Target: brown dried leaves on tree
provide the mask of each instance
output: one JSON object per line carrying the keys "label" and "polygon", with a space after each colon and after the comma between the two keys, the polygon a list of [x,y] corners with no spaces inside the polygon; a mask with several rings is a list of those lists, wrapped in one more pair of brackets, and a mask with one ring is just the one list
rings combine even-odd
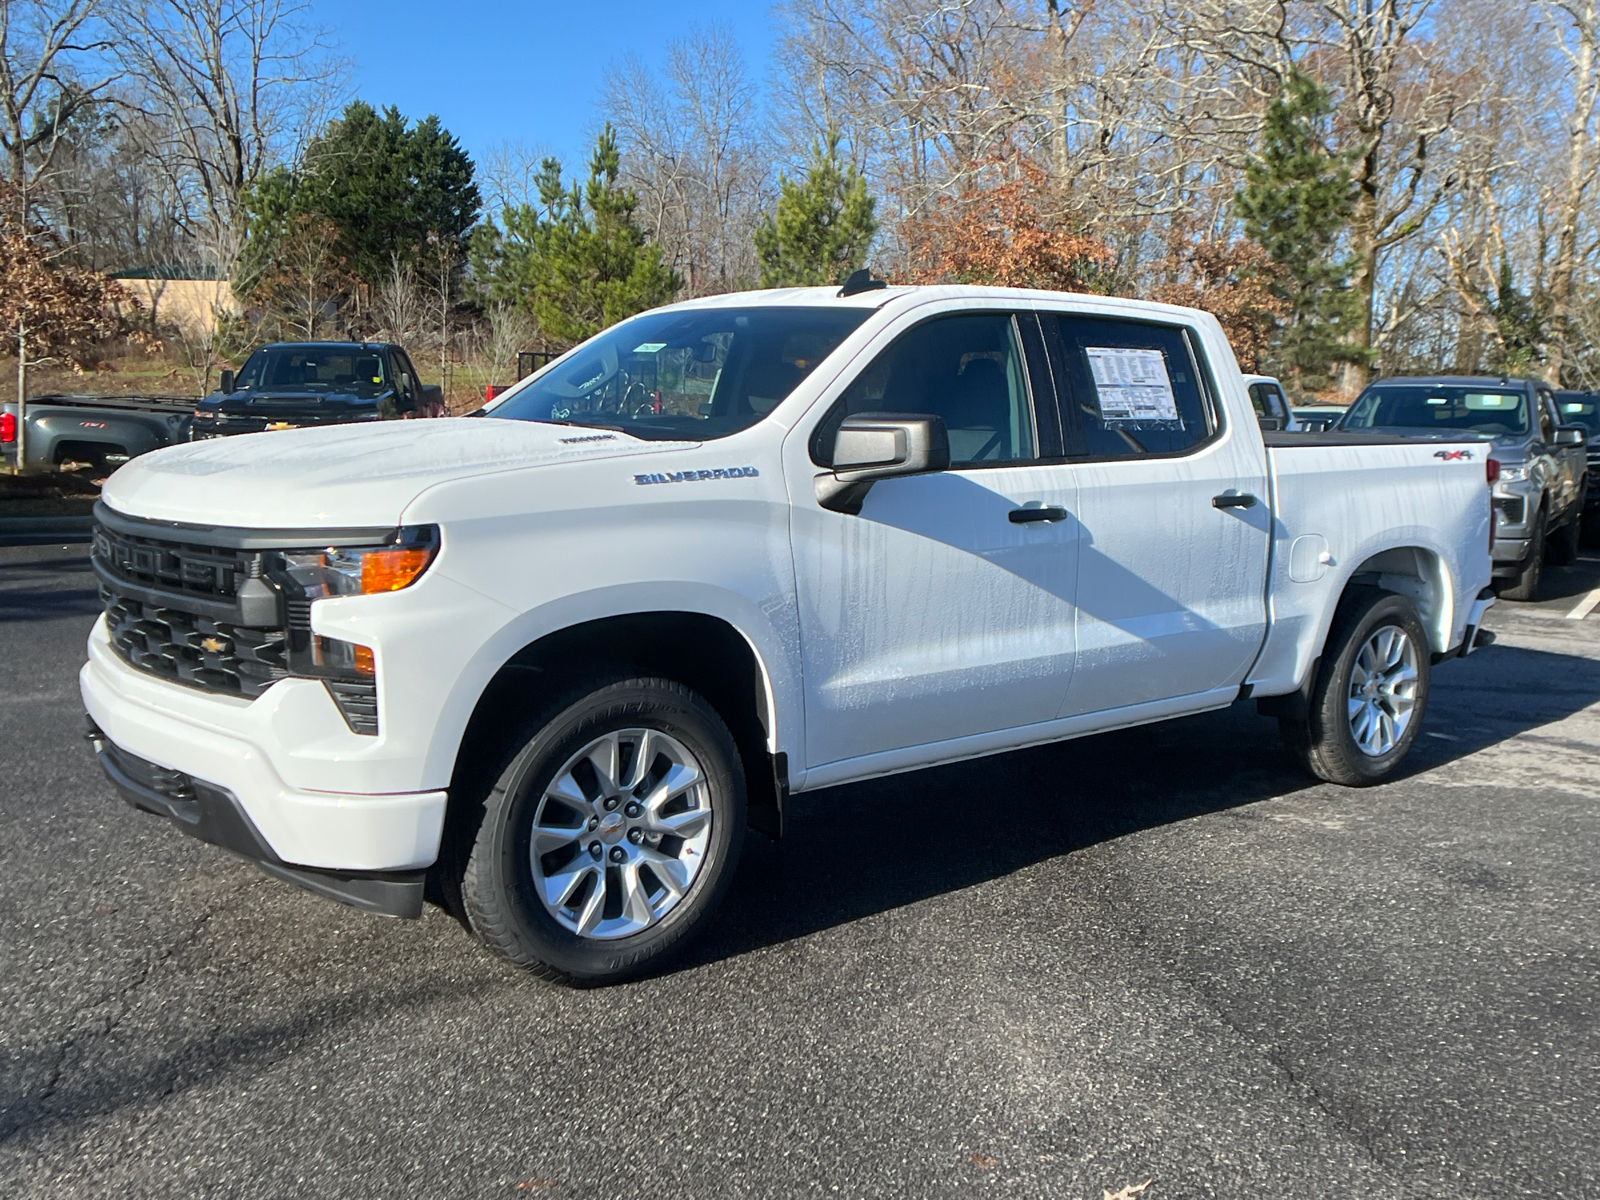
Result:
{"label": "brown dried leaves on tree", "polygon": [[1261,247],[1243,239],[1230,241],[1202,240],[1172,255],[1163,265],[1169,280],[1151,288],[1148,299],[1202,309],[1217,317],[1231,343],[1242,370],[1251,374],[1261,370],[1272,334],[1289,312],[1289,305],[1272,288],[1282,272]]}
{"label": "brown dried leaves on tree", "polygon": [[1018,177],[992,187],[971,189],[937,206],[929,215],[908,220],[904,230],[910,253],[912,283],[965,283],[1077,292],[1100,290],[1094,285],[1111,264],[1111,251],[1101,242],[1045,221],[1033,200],[1047,189],[1043,170],[1023,162]]}
{"label": "brown dried leaves on tree", "polygon": [[61,264],[55,260],[61,249],[53,232],[20,220],[15,189],[0,182],[0,348],[14,358],[21,347],[29,361],[65,360],[80,368],[94,364],[100,344],[123,331],[118,308],[137,309],[137,302],[119,285],[100,272]]}

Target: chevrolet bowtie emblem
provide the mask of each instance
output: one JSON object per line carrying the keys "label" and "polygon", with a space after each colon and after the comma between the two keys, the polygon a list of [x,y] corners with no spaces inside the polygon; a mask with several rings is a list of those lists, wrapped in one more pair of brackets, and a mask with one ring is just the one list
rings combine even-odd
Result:
{"label": "chevrolet bowtie emblem", "polygon": [[209,636],[200,641],[201,648],[210,653],[222,653],[226,647],[226,642],[214,636]]}

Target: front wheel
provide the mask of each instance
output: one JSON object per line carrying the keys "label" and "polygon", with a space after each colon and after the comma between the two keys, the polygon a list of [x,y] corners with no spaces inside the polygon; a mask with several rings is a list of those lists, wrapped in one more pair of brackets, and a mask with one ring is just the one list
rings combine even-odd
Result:
{"label": "front wheel", "polygon": [[488,947],[517,965],[548,978],[591,984],[614,983],[656,968],[705,926],[733,874],[747,818],[743,770],[732,736],[716,711],[700,695],[670,680],[643,678],[598,685],[530,733],[492,788],[461,882],[463,905],[471,927]]}
{"label": "front wheel", "polygon": [[1404,596],[1363,587],[1346,596],[1334,621],[1304,718],[1280,718],[1280,727],[1286,742],[1311,772],[1323,780],[1348,786],[1367,786],[1381,781],[1398,767],[1418,735],[1426,707],[1430,680],[1430,648],[1416,608]]}

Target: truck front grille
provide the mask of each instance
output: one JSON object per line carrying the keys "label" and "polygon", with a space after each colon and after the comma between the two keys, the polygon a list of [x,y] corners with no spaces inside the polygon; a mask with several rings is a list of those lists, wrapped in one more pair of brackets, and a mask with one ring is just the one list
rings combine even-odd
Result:
{"label": "truck front grille", "polygon": [[111,642],[119,656],[136,669],[176,683],[245,698],[255,698],[286,674],[286,630],[242,627],[164,605],[155,605],[119,593],[102,581],[101,590]]}
{"label": "truck front grille", "polygon": [[232,599],[236,594],[238,581],[248,577],[251,560],[259,556],[244,552],[186,544],[126,534],[102,526],[95,529],[92,553],[97,560],[130,582],[164,590],[220,599]]}

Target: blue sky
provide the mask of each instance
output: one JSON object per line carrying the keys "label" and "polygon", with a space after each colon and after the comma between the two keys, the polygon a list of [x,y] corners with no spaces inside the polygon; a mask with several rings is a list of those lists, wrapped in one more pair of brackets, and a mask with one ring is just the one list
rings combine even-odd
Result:
{"label": "blue sky", "polygon": [[769,0],[571,0],[567,2],[496,0],[318,0],[312,13],[337,39],[352,64],[353,93],[377,107],[392,103],[411,119],[434,113],[477,160],[494,143],[519,141],[555,152],[569,170],[587,161],[602,76],[612,60],[631,52],[654,66],[664,46],[696,23],[725,25],[743,47],[752,76],[765,77],[770,37]]}

